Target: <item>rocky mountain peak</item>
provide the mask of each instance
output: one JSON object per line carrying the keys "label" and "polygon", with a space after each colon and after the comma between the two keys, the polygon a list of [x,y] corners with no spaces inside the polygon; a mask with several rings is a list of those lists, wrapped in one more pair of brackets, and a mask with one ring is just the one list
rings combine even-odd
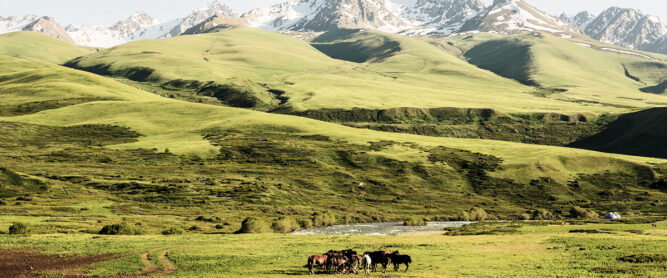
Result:
{"label": "rocky mountain peak", "polygon": [[645,14],[638,10],[625,8],[611,7],[603,12],[588,24],[582,27],[582,31],[590,37],[604,42],[626,47],[667,54],[667,27],[662,23],[658,17]]}
{"label": "rocky mountain peak", "polygon": [[540,31],[548,32],[567,37],[580,34],[579,29],[560,19],[538,9],[521,0],[496,0],[493,4],[482,11],[476,17],[471,19],[464,24],[460,31],[480,31],[502,33],[506,34],[523,32]]}
{"label": "rocky mountain peak", "polygon": [[213,1],[206,4],[206,5],[197,9],[192,12],[187,16],[175,27],[170,31],[168,36],[177,36],[185,32],[189,29],[201,23],[214,16],[217,16],[223,18],[235,18],[239,16],[230,8],[226,5],[218,1]]}
{"label": "rocky mountain peak", "polygon": [[53,17],[45,16],[39,18],[31,23],[27,25],[22,29],[25,31],[33,31],[43,33],[50,36],[75,45],[74,41],[64,29],[64,28],[55,21]]}
{"label": "rocky mountain peak", "polygon": [[115,30],[125,34],[131,34],[135,32],[139,29],[143,27],[150,26],[160,22],[153,18],[149,15],[144,12],[137,12],[128,18],[115,24],[110,27],[111,30]]}

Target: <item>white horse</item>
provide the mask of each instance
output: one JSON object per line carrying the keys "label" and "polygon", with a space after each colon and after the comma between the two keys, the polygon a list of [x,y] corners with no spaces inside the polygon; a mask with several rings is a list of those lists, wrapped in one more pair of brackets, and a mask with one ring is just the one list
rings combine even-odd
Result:
{"label": "white horse", "polygon": [[361,260],[361,264],[363,268],[364,273],[369,274],[370,274],[370,269],[372,262],[370,257],[368,254],[364,254]]}

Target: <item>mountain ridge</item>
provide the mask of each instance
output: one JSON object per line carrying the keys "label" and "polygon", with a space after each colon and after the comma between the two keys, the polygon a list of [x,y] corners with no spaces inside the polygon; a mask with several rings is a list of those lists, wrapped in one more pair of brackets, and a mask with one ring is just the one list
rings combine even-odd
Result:
{"label": "mountain ridge", "polygon": [[[253,9],[244,13],[235,12],[221,1],[212,1],[183,17],[170,20],[157,20],[143,12],[138,12],[129,17],[110,26],[90,26],[70,24],[62,32],[56,23],[41,31],[80,45],[95,47],[110,47],[137,40],[167,38],[184,34],[194,27],[218,26],[214,23],[204,24],[216,15],[218,22],[227,22],[272,31],[323,32],[338,28],[361,29],[371,29],[412,36],[436,35],[440,34],[447,35],[469,31],[477,31],[508,34],[523,32],[542,31],[553,33],[565,37],[579,37],[587,36],[603,42],[634,49],[667,54],[667,29],[658,17],[648,15],[633,9],[609,8],[596,17],[586,11],[571,17],[564,13],[557,17],[542,11],[523,0],[496,0],[488,7],[479,0],[288,0],[280,3]],[[39,20],[37,16],[30,15],[21,17],[0,18],[0,33],[20,31]]]}

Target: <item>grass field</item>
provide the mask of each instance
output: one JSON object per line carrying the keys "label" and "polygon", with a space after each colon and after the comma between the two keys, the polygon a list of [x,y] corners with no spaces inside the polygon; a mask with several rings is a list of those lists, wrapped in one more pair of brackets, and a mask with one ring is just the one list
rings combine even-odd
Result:
{"label": "grass field", "polygon": [[[370,276],[397,277],[496,277],[501,276],[524,277],[580,277],[584,276],[625,277],[659,277],[665,274],[666,261],[642,262],[625,262],[618,259],[629,255],[646,254],[664,258],[667,229],[665,222],[660,222],[655,229],[649,224],[590,224],[561,226],[552,224],[538,225],[520,225],[516,231],[508,234],[468,236],[447,236],[440,233],[405,236],[312,236],[267,234],[259,235],[206,235],[194,234],[170,236],[106,236],[53,234],[20,236],[0,235],[0,245],[4,248],[27,248],[32,251],[54,255],[71,255],[82,256],[114,254],[104,261],[67,269],[70,273],[76,273],[108,276],[134,274],[153,266],[161,267],[160,255],[165,254],[166,261],[176,268],[162,273],[170,277],[281,277],[307,275],[305,266],[307,255],[324,253],[328,250],[352,248],[359,251],[380,249],[397,250],[412,257],[413,263],[407,273],[389,270],[385,276],[374,272]],[[570,233],[571,230],[603,231],[603,233]],[[147,253],[151,264],[145,266],[140,256]],[[55,269],[51,273],[58,272],[64,269]],[[38,251],[31,248],[40,245]]]}

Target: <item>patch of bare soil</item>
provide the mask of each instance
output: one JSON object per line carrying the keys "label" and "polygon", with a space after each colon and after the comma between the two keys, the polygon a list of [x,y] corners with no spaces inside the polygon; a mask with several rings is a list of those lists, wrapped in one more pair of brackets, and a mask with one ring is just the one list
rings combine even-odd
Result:
{"label": "patch of bare soil", "polygon": [[0,248],[0,273],[2,277],[38,277],[40,273],[59,273],[65,275],[65,277],[78,277],[84,273],[77,272],[85,268],[91,264],[114,259],[114,255],[110,254],[90,256],[76,256],[56,255],[42,254],[23,249],[8,249]]}

